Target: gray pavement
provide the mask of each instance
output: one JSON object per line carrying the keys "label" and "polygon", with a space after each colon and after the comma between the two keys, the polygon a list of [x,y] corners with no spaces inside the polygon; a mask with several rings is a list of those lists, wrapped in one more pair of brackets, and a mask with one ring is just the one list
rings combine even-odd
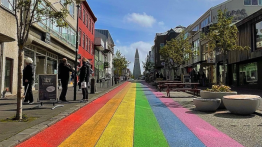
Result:
{"label": "gray pavement", "polygon": [[[183,92],[171,92],[171,97],[176,97],[171,99],[177,102],[185,108],[189,110],[185,113],[195,114],[219,130],[243,145],[246,147],[261,147],[262,145],[262,115],[262,111],[258,110],[257,113],[250,115],[243,116],[239,115],[231,114],[228,110],[224,109],[218,110],[215,112],[201,112],[196,110],[194,105],[193,102],[193,97],[191,94]],[[261,104],[260,107],[261,109]]]}
{"label": "gray pavement", "polygon": [[[6,147],[7,146],[11,146],[15,145],[19,142],[21,142],[25,140],[31,136],[37,133],[65,117],[89,103],[93,100],[99,97],[112,90],[124,82],[113,86],[109,86],[104,85],[102,88],[100,84],[96,85],[98,91],[94,94],[89,94],[89,102],[80,102],[82,98],[82,92],[77,90],[77,97],[75,102],[73,99],[73,88],[72,86],[68,88],[67,96],[66,96],[69,103],[62,103],[60,102],[55,105],[65,105],[62,107],[58,107],[53,110],[50,109],[54,107],[52,103],[43,103],[43,106],[37,107],[41,103],[37,102],[32,105],[27,104],[23,105],[23,113],[29,117],[34,117],[35,120],[28,122],[0,122],[0,147],[2,146]],[[6,98],[0,98],[0,120],[13,117],[16,113],[16,105],[17,101],[16,96],[9,96]],[[33,91],[34,99],[36,102],[38,91]],[[59,96],[61,92],[61,89],[59,89]]]}

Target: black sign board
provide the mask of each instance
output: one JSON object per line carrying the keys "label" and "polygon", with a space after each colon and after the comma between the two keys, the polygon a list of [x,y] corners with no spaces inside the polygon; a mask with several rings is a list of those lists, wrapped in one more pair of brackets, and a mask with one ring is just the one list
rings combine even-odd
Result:
{"label": "black sign board", "polygon": [[57,74],[43,74],[39,75],[39,84],[38,82],[39,90],[38,88],[39,96],[39,101],[57,101],[58,92],[57,88],[58,82],[57,78]]}

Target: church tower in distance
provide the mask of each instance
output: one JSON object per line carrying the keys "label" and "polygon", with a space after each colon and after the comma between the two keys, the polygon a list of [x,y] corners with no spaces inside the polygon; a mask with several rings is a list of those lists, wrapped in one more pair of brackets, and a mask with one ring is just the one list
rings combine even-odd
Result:
{"label": "church tower in distance", "polygon": [[134,79],[138,79],[141,75],[141,71],[140,66],[139,56],[138,49],[136,49],[135,57],[134,66],[133,73]]}

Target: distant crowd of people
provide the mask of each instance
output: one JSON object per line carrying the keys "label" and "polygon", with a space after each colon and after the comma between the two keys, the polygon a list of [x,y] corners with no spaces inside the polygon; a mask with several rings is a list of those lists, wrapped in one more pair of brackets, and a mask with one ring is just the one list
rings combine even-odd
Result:
{"label": "distant crowd of people", "polygon": [[[194,69],[189,73],[191,80],[192,84],[194,82],[200,83],[200,85],[205,86],[206,86],[206,79],[207,81],[206,74],[204,72],[200,73],[199,70],[197,73]],[[164,77],[162,72],[157,71],[155,74],[155,79],[156,79],[160,78],[164,80],[168,80],[169,78],[168,76]],[[181,77],[179,76],[175,77],[174,78],[174,79],[181,80]]]}

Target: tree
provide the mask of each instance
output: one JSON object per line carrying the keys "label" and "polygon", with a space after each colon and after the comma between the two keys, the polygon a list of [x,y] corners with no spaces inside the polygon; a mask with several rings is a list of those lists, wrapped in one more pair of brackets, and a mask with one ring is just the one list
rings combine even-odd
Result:
{"label": "tree", "polygon": [[172,67],[174,66],[169,63],[170,59],[173,60],[177,67],[178,66],[185,64],[185,62],[192,58],[196,53],[192,49],[192,45],[189,41],[188,37],[186,36],[185,31],[184,31],[180,33],[177,38],[174,38],[170,40],[172,41],[167,41],[166,45],[160,49],[160,54],[165,61],[167,67]]}
{"label": "tree", "polygon": [[147,60],[148,61],[144,62],[142,60],[143,67],[145,71],[150,71],[153,67],[154,69],[154,64],[151,62]]}
{"label": "tree", "polygon": [[66,27],[67,25],[63,18],[67,17],[68,11],[65,7],[73,1],[69,0],[64,0],[64,7],[58,11],[53,10],[51,7],[52,4],[43,0],[14,0],[14,3],[9,2],[13,10],[14,15],[16,20],[17,35],[18,49],[18,76],[17,97],[17,106],[16,119],[22,119],[22,86],[22,69],[24,53],[24,48],[27,43],[29,33],[31,28],[33,24],[43,20],[51,19],[54,22],[56,22],[57,26],[62,27]]}
{"label": "tree", "polygon": [[208,40],[209,50],[210,53],[214,51],[217,51],[222,53],[223,55],[223,64],[224,72],[222,76],[224,84],[225,84],[226,80],[226,75],[227,71],[226,66],[226,58],[227,54],[229,51],[238,50],[245,50],[250,49],[250,48],[246,46],[244,47],[238,45],[238,34],[237,36],[238,30],[235,24],[232,24],[232,17],[227,17],[226,14],[226,8],[224,11],[220,10],[218,10],[218,22],[214,24],[209,27],[209,32],[206,33],[208,34],[202,34],[202,38],[206,40]]}
{"label": "tree", "polygon": [[119,75],[118,76],[122,75],[122,70],[127,68],[127,67],[130,63],[122,54],[119,50],[117,50],[114,58],[113,59],[113,65],[115,68],[115,72],[114,70],[115,75]]}

